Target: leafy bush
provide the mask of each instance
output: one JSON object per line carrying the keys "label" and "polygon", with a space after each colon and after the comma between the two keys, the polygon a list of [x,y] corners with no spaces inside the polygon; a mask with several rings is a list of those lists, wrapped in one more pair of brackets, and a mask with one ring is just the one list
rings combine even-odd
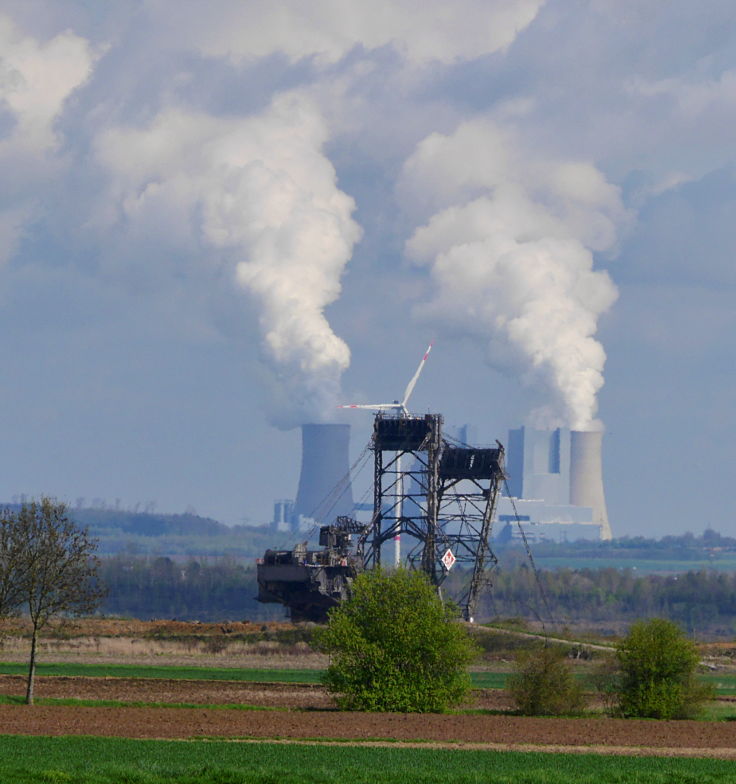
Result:
{"label": "leafy bush", "polygon": [[560,715],[580,712],[584,705],[582,689],[575,679],[564,654],[561,650],[545,646],[534,651],[526,651],[519,654],[516,659],[515,672],[510,676],[507,688],[519,711],[525,715]]}
{"label": "leafy bush", "polygon": [[615,655],[610,655],[599,660],[595,668],[591,673],[589,679],[590,684],[597,692],[603,704],[605,712],[612,716],[621,715],[619,707],[622,678],[622,674]]}
{"label": "leafy bush", "polygon": [[618,710],[623,716],[665,719],[692,717],[698,713],[704,702],[713,697],[712,687],[697,681],[695,675],[699,660],[696,644],[686,638],[676,625],[663,619],[634,622],[628,634],[617,647],[616,655],[618,663]]}
{"label": "leafy bush", "polygon": [[329,612],[329,625],[316,636],[317,645],[332,657],[323,681],[342,709],[352,710],[410,712],[440,712],[458,703],[468,694],[471,683],[466,668],[478,652],[462,624],[457,622],[457,611],[438,597],[435,589],[422,573],[400,569],[390,573],[380,570],[366,571],[355,580],[351,598]]}

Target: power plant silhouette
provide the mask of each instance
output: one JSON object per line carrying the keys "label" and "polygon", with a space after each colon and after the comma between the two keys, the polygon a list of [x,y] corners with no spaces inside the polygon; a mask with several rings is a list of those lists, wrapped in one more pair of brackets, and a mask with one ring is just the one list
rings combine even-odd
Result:
{"label": "power plant silhouette", "polygon": [[602,431],[572,431],[566,428],[544,430],[522,427],[509,431],[507,469],[507,494],[499,500],[498,520],[501,524],[499,534],[503,538],[516,538],[519,534],[517,523],[522,523],[527,536],[536,539],[572,540],[582,538],[610,540],[612,535],[607,512],[604,490],[602,466]]}
{"label": "power plant silhouette", "polygon": [[[602,431],[572,431],[566,428],[544,430],[522,427],[509,431],[506,469],[507,477],[506,490],[498,502],[496,535],[508,539],[519,535],[517,523],[521,523],[527,536],[536,539],[572,540],[582,538],[607,540],[612,536],[605,499],[602,465]],[[295,502],[280,500],[275,503],[273,525],[277,530],[306,532],[341,515],[351,516],[355,510],[350,473],[350,424],[304,424],[302,428],[301,470]]]}

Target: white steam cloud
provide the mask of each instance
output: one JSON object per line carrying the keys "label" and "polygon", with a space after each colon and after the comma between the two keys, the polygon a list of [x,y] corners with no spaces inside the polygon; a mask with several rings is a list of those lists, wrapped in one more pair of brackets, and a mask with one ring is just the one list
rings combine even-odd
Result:
{"label": "white steam cloud", "polygon": [[431,215],[427,223],[416,231],[407,244],[407,252],[417,263],[429,265],[434,285],[433,299],[418,308],[419,315],[446,329],[474,337],[486,344],[489,361],[498,367],[520,373],[526,385],[539,387],[543,404],[531,414],[532,424],[547,427],[565,425],[578,430],[596,427],[597,394],[602,386],[605,352],[595,337],[598,319],[614,302],[618,292],[606,273],[594,270],[592,252],[610,248],[615,240],[616,223],[625,216],[618,193],[590,163],[539,160],[513,142],[510,134],[489,120],[475,120],[461,125],[452,136],[434,134],[424,140],[406,164],[401,189]]}
{"label": "white steam cloud", "polygon": [[6,138],[0,141],[0,155],[11,145],[16,153],[21,150],[41,152],[55,146],[56,140],[53,125],[70,93],[86,80],[91,72],[94,60],[88,41],[67,30],[44,43],[22,33],[8,17],[0,15],[0,103],[10,111],[13,119],[13,128]]}
{"label": "white steam cloud", "polygon": [[9,17],[0,14],[0,118],[4,127],[0,130],[0,168],[3,185],[0,195],[0,266],[11,258],[18,248],[26,226],[38,212],[39,197],[50,180],[61,171],[62,162],[57,154],[58,140],[54,126],[68,98],[91,74],[95,58],[88,41],[67,30],[44,42],[23,33]]}
{"label": "white steam cloud", "polygon": [[245,118],[218,118],[171,108],[163,112],[145,129],[114,129],[99,138],[97,156],[114,174],[117,202],[133,232],[169,226],[184,246],[193,234],[209,256],[215,251],[234,263],[237,280],[250,292],[258,310],[264,354],[277,380],[271,402],[273,422],[284,427],[324,419],[338,398],[341,375],[350,362],[347,344],[333,333],[323,310],[340,295],[340,277],[362,231],[351,218],[355,202],[337,187],[335,170],[321,150],[329,135],[319,112],[304,95],[292,93],[278,95],[261,115]]}

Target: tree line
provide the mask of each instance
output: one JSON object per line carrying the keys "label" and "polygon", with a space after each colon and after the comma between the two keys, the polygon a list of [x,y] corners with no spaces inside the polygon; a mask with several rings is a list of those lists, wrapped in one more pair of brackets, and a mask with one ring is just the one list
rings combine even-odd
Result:
{"label": "tree line", "polygon": [[231,558],[177,560],[167,557],[141,557],[126,555],[120,555],[101,561],[100,576],[107,588],[107,594],[100,607],[105,614],[137,617],[141,619],[170,618],[208,622],[245,619],[254,620],[273,620],[286,618],[286,610],[281,605],[263,604],[256,601],[258,591],[255,565],[246,565]]}
{"label": "tree line", "polygon": [[[694,571],[672,575],[636,575],[634,571],[611,568],[540,570],[538,583],[534,573],[527,565],[494,572],[493,588],[482,597],[476,619],[481,620],[497,617],[554,620],[559,624],[570,623],[601,625],[633,621],[639,618],[662,617],[675,622],[690,634],[705,637],[732,637],[736,628],[736,574],[710,571]],[[100,608],[106,613],[144,618],[176,618],[184,620],[219,621],[241,619],[268,620],[286,617],[281,605],[261,604],[254,599],[258,592],[255,567],[229,558],[176,560],[166,557],[140,557],[121,555],[101,561],[100,575],[109,590]],[[464,578],[454,569],[451,578]]]}
{"label": "tree line", "polygon": [[704,570],[665,575],[637,575],[633,570],[612,568],[540,570],[537,578],[530,567],[519,566],[511,570],[496,572],[492,592],[484,597],[481,607],[481,615],[532,618],[551,614],[558,621],[600,625],[606,622],[631,621],[641,618],[662,617],[676,623],[693,636],[732,637],[736,628],[736,574]]}
{"label": "tree line", "polygon": [[[640,536],[632,537],[620,537],[605,541],[577,540],[569,542],[559,542],[545,541],[535,542],[533,548],[535,557],[602,559],[620,558],[626,560],[640,559],[649,560],[703,560],[733,556],[736,552],[736,538],[723,535],[712,529],[706,528],[700,536],[690,532],[680,535],[670,535],[655,539]],[[495,544],[495,549],[499,552],[503,552],[505,558],[516,556],[518,561],[525,559],[525,552],[518,542],[507,544]]]}

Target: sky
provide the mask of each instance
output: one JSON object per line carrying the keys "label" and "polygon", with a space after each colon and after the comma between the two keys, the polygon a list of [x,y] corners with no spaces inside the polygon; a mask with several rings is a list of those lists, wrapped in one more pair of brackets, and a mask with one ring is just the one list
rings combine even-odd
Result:
{"label": "sky", "polygon": [[492,443],[520,424],[605,430],[603,459],[608,510],[614,536],[661,536],[711,528],[736,537],[733,485],[736,456],[736,220],[736,23],[731,2],[671,0],[376,0],[369,4],[355,0],[123,0],[3,0],[0,4],[0,419],[0,501],[44,494],[77,503],[200,513],[229,524],[269,522],[274,499],[295,496],[300,462],[300,422],[350,422],[356,459],[370,438],[371,415],[337,410],[338,403],[391,401],[400,395],[431,339],[435,346],[412,399],[412,410],[441,412],[449,424],[472,423],[480,443]]}

